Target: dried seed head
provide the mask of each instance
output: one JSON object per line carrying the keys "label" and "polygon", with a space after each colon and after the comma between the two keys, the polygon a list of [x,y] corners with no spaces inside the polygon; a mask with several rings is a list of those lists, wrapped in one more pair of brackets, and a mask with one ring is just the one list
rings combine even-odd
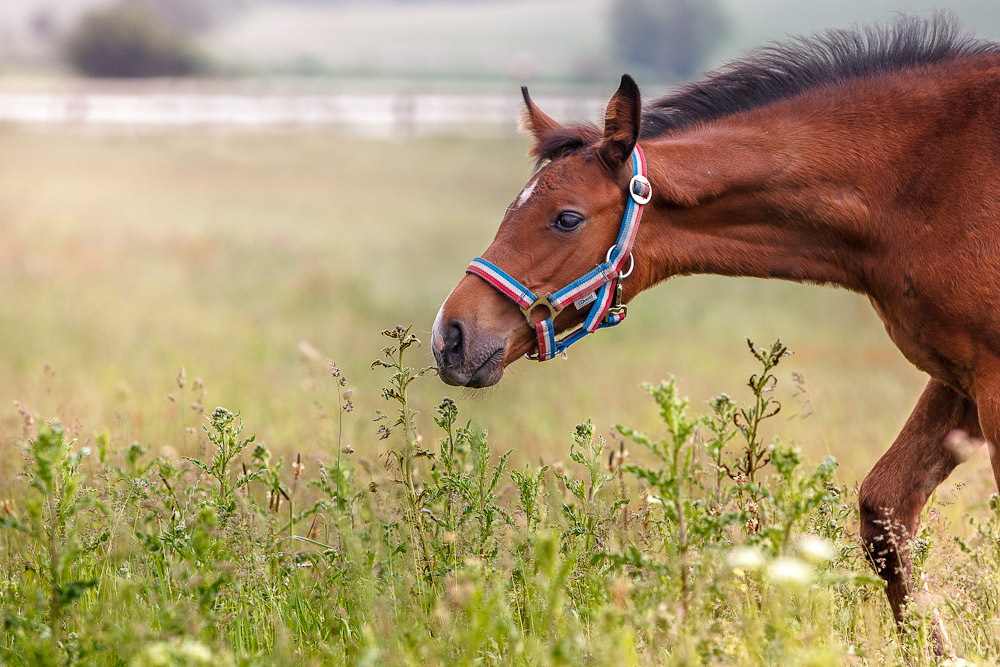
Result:
{"label": "dried seed head", "polygon": [[184,367],[181,367],[178,372],[176,379],[177,386],[180,388],[184,387],[186,383],[186,372]]}
{"label": "dried seed head", "polygon": [[14,404],[22,418],[23,424],[26,429],[30,429],[35,423],[34,417],[26,407],[19,401],[15,400]]}
{"label": "dried seed head", "polygon": [[612,472],[618,472],[628,458],[630,454],[629,450],[622,448],[617,450],[613,450],[609,462],[609,467]]}

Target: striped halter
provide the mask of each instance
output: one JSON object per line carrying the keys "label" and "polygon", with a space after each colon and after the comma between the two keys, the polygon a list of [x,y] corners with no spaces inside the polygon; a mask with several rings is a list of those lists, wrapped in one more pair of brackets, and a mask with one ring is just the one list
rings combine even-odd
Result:
{"label": "striped halter", "polygon": [[[526,318],[528,326],[536,330],[538,353],[525,355],[543,362],[565,353],[569,346],[598,329],[619,324],[626,317],[626,307],[622,302],[622,279],[631,274],[635,264],[631,254],[644,206],[651,200],[652,190],[647,177],[646,161],[642,149],[636,144],[632,152],[633,174],[628,190],[630,195],[615,244],[609,249],[605,261],[556,292],[539,296],[495,265],[480,257],[475,258],[466,271],[477,275],[516,303]],[[581,326],[560,340],[555,339],[554,318],[572,302],[578,310],[593,304]],[[531,316],[536,306],[548,309],[548,317],[536,323]],[[629,263],[628,270],[623,273],[627,259]]]}

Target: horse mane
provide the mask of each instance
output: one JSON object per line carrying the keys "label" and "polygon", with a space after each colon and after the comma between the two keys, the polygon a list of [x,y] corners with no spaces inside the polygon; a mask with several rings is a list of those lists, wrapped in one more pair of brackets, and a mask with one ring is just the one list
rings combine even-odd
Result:
{"label": "horse mane", "polygon": [[1000,44],[976,37],[963,31],[954,14],[939,10],[928,17],[901,15],[887,23],[852,29],[833,29],[760,48],[649,104],[642,118],[641,138],[652,138],[700,123],[766,106],[816,88],[874,75],[941,63],[961,58],[1000,52]]}
{"label": "horse mane", "polygon": [[[886,23],[851,29],[833,29],[759,48],[650,103],[643,112],[640,139],[654,138],[701,123],[766,106],[814,89],[869,76],[946,62],[965,57],[1000,53],[1000,44],[964,32],[955,16],[947,11],[936,11],[928,17],[901,15]],[[557,128],[532,147],[531,152],[538,165],[595,144],[601,137],[601,131],[591,123],[580,123]]]}

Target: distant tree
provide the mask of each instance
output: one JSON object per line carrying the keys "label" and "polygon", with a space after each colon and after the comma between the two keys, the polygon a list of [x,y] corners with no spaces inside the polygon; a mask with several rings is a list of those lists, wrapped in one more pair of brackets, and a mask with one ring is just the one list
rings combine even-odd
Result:
{"label": "distant tree", "polygon": [[85,75],[96,77],[139,77],[188,75],[198,70],[201,62],[190,38],[180,29],[149,4],[125,0],[118,4],[93,10],[84,15],[68,36],[65,46],[66,55],[70,64]]}
{"label": "distant tree", "polygon": [[690,78],[704,66],[705,59],[726,32],[726,20],[717,0],[616,0],[612,5],[611,27],[613,36],[613,45],[619,58],[625,65],[646,70],[657,75],[678,78]]}

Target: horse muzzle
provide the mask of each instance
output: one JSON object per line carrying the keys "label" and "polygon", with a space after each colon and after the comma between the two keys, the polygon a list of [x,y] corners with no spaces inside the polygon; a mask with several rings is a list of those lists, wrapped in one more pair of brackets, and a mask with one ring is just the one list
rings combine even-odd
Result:
{"label": "horse muzzle", "polygon": [[439,376],[447,385],[481,388],[498,383],[503,374],[503,365],[507,344],[505,339],[483,336],[471,336],[469,327],[459,319],[452,319],[447,321],[436,321],[432,333],[432,349],[436,361]]}

